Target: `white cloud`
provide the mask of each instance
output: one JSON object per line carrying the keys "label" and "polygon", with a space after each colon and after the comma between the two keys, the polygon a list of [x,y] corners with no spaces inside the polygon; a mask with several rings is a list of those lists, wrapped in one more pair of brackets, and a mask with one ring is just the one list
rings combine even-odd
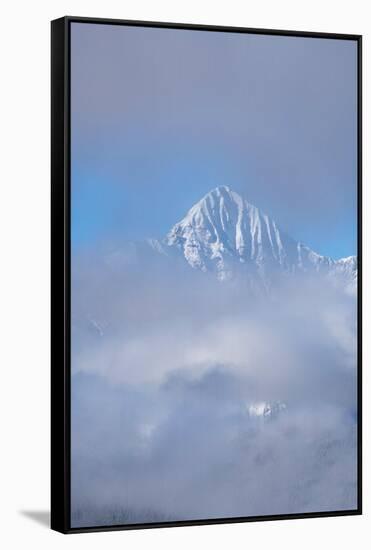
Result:
{"label": "white cloud", "polygon": [[[241,286],[225,285],[195,273],[166,275],[157,270],[118,276],[115,270],[96,268],[89,287],[74,280],[73,389],[72,475],[74,521],[78,524],[99,522],[142,521],[286,513],[353,508],[356,504],[356,439],[355,299],[312,280],[304,280],[295,288],[288,286],[264,301],[254,299]],[[248,411],[259,402],[284,403],[285,408],[269,422],[261,422]],[[100,327],[99,332],[86,322],[90,317]]]}

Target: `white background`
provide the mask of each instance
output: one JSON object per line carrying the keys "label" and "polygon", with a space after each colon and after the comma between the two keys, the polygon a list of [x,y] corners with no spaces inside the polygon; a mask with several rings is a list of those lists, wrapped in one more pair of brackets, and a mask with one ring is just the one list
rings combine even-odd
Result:
{"label": "white background", "polygon": [[[49,530],[46,525],[49,502],[49,309],[50,305],[49,256],[49,184],[50,20],[65,15],[91,16],[316,31],[364,34],[364,208],[370,212],[368,133],[370,115],[367,98],[370,92],[369,73],[371,19],[366,0],[231,0],[220,2],[216,0],[123,0],[25,1],[9,0],[2,5],[1,46],[1,117],[2,143],[0,211],[1,290],[0,305],[1,363],[0,544],[5,549],[30,547],[37,548],[116,548],[122,545],[128,548],[158,547],[163,549],[212,547],[310,549],[367,547],[367,536],[371,536],[371,490],[368,466],[371,460],[370,422],[371,418],[369,360],[370,347],[365,337],[364,352],[364,516],[165,529],[74,535],[64,536]],[[364,335],[369,330],[370,298],[368,284],[370,256],[368,249],[371,213],[364,219],[364,309]]]}

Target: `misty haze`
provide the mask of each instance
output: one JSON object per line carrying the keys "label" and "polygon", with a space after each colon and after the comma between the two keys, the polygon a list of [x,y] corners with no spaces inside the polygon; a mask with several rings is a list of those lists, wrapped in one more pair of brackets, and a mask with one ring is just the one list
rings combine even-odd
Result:
{"label": "misty haze", "polygon": [[212,190],[161,240],[121,243],[74,261],[72,335],[73,352],[72,413],[72,494],[74,526],[279,514],[352,509],[356,507],[356,258],[336,260],[320,256],[281,231],[276,223],[226,186]]}

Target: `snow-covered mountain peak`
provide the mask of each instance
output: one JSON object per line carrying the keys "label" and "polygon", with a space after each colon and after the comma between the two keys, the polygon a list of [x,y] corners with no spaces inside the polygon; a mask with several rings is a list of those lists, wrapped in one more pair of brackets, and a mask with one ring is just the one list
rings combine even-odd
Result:
{"label": "snow-covered mountain peak", "polygon": [[165,240],[168,245],[183,251],[184,257],[192,267],[207,271],[211,269],[216,269],[220,279],[229,278],[233,269],[232,263],[249,264],[257,269],[263,269],[264,265],[281,266],[288,270],[297,257],[297,243],[282,231],[273,220],[237,193],[225,185],[214,189],[208,193],[188,211],[185,217],[172,228]]}
{"label": "snow-covered mountain peak", "polygon": [[192,206],[183,218],[173,226],[163,240],[149,239],[145,241],[128,243],[125,247],[110,255],[107,261],[110,265],[126,265],[132,262],[148,262],[160,260],[160,263],[177,261],[177,265],[185,264],[198,271],[214,273],[220,281],[241,277],[255,290],[269,290],[274,282],[286,274],[321,273],[331,278],[333,282],[353,294],[357,287],[357,256],[352,256],[335,260],[317,253],[301,242],[295,240],[279,227],[276,221],[227,186],[221,186],[213,189]]}
{"label": "snow-covered mountain peak", "polygon": [[282,230],[274,220],[229,187],[223,185],[210,190],[202,199],[192,206],[185,216],[169,232],[163,242],[164,248],[181,254],[191,267],[203,271],[215,271],[220,280],[230,279],[237,272],[245,271],[250,280],[258,278],[266,282],[276,273],[287,273],[313,271],[332,271],[351,280],[357,280],[357,258],[353,256],[336,261],[331,258],[320,255],[301,242],[296,241]]}
{"label": "snow-covered mountain peak", "polygon": [[233,207],[241,208],[251,206],[246,199],[239,194],[228,186],[223,185],[215,188],[211,190],[200,200],[191,208],[189,212],[201,208],[209,207],[214,208],[219,205],[223,205],[227,209]]}
{"label": "snow-covered mountain peak", "polygon": [[202,223],[204,217],[217,221],[216,218],[220,218],[223,226],[230,221],[230,214],[232,214],[234,209],[240,209],[244,207],[244,205],[249,206],[247,202],[243,200],[241,196],[232,190],[227,186],[219,186],[209,192],[189,210],[186,216],[181,220],[180,224],[192,224],[196,226]]}

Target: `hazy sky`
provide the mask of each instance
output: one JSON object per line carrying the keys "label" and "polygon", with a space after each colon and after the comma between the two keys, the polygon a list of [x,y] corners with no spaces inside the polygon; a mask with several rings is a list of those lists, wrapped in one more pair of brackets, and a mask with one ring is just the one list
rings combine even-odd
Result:
{"label": "hazy sky", "polygon": [[98,241],[128,238],[162,237],[206,191],[219,185],[228,185],[271,216],[293,237],[304,242],[320,253],[339,257],[356,254],[356,42],[352,41],[239,34],[72,23],[72,238],[74,246],[93,245]]}

